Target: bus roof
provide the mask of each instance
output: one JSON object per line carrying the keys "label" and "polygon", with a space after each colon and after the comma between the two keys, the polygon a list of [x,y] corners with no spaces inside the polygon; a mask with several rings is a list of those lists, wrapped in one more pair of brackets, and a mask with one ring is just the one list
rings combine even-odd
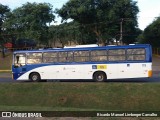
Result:
{"label": "bus roof", "polygon": [[81,45],[69,46],[64,46],[64,48],[78,48],[91,47],[98,47],[98,45],[96,44],[89,44],[85,45]]}
{"label": "bus roof", "polygon": [[134,45],[130,45],[116,46],[105,46],[91,47],[79,47],[75,48],[77,47],[73,48],[57,48],[59,49],[55,48],[49,49],[33,50],[21,50],[13,52],[15,53],[25,53],[40,52],[45,52],[60,51],[70,51],[85,50],[96,50],[111,49],[123,49],[128,48],[126,49],[131,48],[140,48],[144,47],[142,48],[146,47],[150,47],[150,45],[148,44],[138,44]]}

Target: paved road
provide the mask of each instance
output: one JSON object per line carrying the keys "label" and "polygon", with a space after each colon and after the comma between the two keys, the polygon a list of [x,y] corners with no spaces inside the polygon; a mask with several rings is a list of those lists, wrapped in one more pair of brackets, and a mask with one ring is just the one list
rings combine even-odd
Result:
{"label": "paved road", "polygon": [[[150,78],[145,78],[127,79],[123,80],[125,79],[122,80],[120,79],[114,80],[110,80],[107,82],[160,82],[160,57],[155,57],[154,55],[153,60],[153,67],[152,65],[153,71],[153,76]],[[10,73],[0,73],[0,83],[4,83],[5,82],[9,83],[13,82],[11,83],[24,82],[22,81],[18,81],[12,80],[12,74]],[[78,82],[80,81],[84,81],[82,80],[78,80]],[[89,82],[90,82],[90,80],[86,81]],[[47,82],[51,82],[53,81],[49,81]]]}

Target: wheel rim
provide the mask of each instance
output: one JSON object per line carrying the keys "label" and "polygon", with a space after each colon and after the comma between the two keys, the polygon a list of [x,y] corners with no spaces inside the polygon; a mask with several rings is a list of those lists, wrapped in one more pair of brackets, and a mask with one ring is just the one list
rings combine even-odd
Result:
{"label": "wheel rim", "polygon": [[37,75],[33,75],[32,78],[33,81],[37,81],[38,80],[38,76]]}
{"label": "wheel rim", "polygon": [[103,81],[104,80],[104,76],[102,74],[98,74],[100,75],[97,75],[97,81]]}

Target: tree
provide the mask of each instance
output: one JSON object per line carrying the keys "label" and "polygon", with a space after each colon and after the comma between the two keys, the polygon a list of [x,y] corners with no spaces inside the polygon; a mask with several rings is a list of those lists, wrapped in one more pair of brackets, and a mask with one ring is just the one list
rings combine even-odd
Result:
{"label": "tree", "polygon": [[1,34],[5,31],[4,30],[2,26],[4,22],[4,21],[6,18],[7,11],[8,12],[11,10],[7,7],[9,6],[5,6],[1,4],[0,5],[0,46],[2,50],[2,56],[5,57],[4,45],[5,41],[3,35]]}
{"label": "tree", "polygon": [[123,42],[127,44],[135,43],[139,41],[138,40],[139,35],[143,34],[142,33],[142,29],[141,31],[139,28],[135,28],[131,30],[131,32],[124,34],[123,38]]}
{"label": "tree", "polygon": [[142,42],[145,43],[151,44],[153,47],[160,47],[160,17],[158,18],[154,21],[153,20],[153,24],[152,22],[149,26],[147,26],[143,33],[143,38]]}
{"label": "tree", "polygon": [[64,45],[71,44],[71,42],[75,42],[77,41],[76,36],[77,36],[78,28],[79,27],[77,23],[73,22],[69,22],[71,23],[66,23],[58,25],[59,26],[54,26],[54,25],[49,27],[50,40],[54,43],[54,47],[55,45],[55,43],[58,42],[62,44],[62,48]]}
{"label": "tree", "polygon": [[8,15],[9,18],[5,21],[5,27],[6,27],[8,31],[13,31],[18,33],[18,37],[24,37],[32,39],[36,39],[39,42],[45,44],[43,43],[48,43],[48,25],[46,24],[49,24],[54,20],[55,16],[53,15],[52,6],[48,3],[30,3],[28,2],[21,7],[15,9],[9,14]]}
{"label": "tree", "polygon": [[95,44],[97,42],[95,38],[95,35],[92,33],[91,33],[87,30],[81,25],[78,23],[73,21],[73,22],[68,23],[64,23],[57,26],[53,26],[55,25],[49,27],[50,41],[51,42],[53,42],[55,47],[55,42],[59,42],[63,45],[62,46],[68,45],[72,45],[72,43],[75,44]]}
{"label": "tree", "polygon": [[106,40],[106,39],[110,39],[114,37],[118,34],[120,34],[120,23],[123,17],[124,18],[128,18],[132,20],[132,21],[124,23],[123,26],[124,29],[125,27],[125,32],[132,32],[137,25],[137,14],[139,11],[137,6],[137,2],[130,0],[69,0],[61,9],[57,9],[56,12],[57,13],[62,17],[63,21],[64,21],[70,18],[79,23],[84,27],[96,35],[98,42],[104,44]]}
{"label": "tree", "polygon": [[11,10],[7,7],[9,6],[5,6],[1,4],[0,5],[0,35],[2,32],[2,25],[4,21],[6,18],[6,13],[10,11]]}

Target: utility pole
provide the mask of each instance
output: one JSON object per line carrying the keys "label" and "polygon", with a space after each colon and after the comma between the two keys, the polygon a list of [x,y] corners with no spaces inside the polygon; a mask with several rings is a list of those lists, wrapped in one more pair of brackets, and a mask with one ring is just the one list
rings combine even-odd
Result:
{"label": "utility pole", "polygon": [[123,18],[121,18],[120,25],[120,37],[119,41],[122,46],[123,33]]}
{"label": "utility pole", "polygon": [[122,46],[123,42],[122,40],[123,40],[124,33],[123,35],[124,32],[123,31],[123,22],[129,21],[133,21],[132,18],[121,18],[120,23],[120,37],[119,41]]}

